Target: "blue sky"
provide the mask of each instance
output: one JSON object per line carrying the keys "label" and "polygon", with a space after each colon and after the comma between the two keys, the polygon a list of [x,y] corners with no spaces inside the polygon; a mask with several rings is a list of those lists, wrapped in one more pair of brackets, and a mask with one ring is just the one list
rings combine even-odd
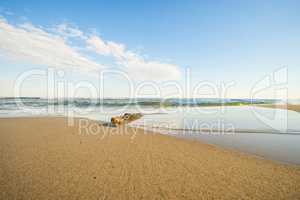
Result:
{"label": "blue sky", "polygon": [[[31,29],[25,27],[27,31],[32,31],[32,27],[41,29],[52,35],[67,37],[65,43],[89,61],[88,65],[96,68],[103,65],[113,69],[121,69],[126,71],[134,80],[136,84],[142,81],[163,81],[176,79],[178,83],[183,84],[185,79],[184,72],[187,68],[191,71],[192,86],[201,81],[208,81],[217,85],[223,82],[235,81],[235,86],[231,88],[228,97],[249,98],[250,90],[256,82],[272,73],[277,69],[284,66],[288,69],[288,86],[289,98],[300,98],[299,90],[300,76],[300,28],[299,1],[107,1],[71,2],[51,1],[47,2],[35,1],[8,1],[2,0],[0,4],[0,14],[5,21],[4,23],[14,27],[14,31],[20,31],[20,24],[31,24]],[[49,68],[49,62],[32,62],[32,56],[28,59],[20,59],[12,49],[2,47],[13,44],[0,38],[0,53],[4,56],[0,56],[0,80],[2,81],[1,96],[7,96],[11,94],[12,83],[21,72],[34,68]],[[73,81],[80,80],[89,80],[97,85],[97,80],[84,72],[78,71],[74,72],[68,68],[66,78]],[[121,81],[116,81],[112,79],[107,81],[112,89],[106,96],[126,96]],[[65,30],[80,30],[84,36],[65,36],[52,28],[64,24]],[[24,95],[40,96],[43,89],[37,90],[28,86],[24,90]],[[99,47],[99,41],[94,38],[96,37],[106,44],[105,48]],[[25,38],[17,44],[21,44],[23,40],[25,49],[30,49]],[[260,96],[266,98],[271,98],[270,91]],[[120,45],[126,48],[122,52],[118,52]],[[78,65],[84,65],[83,60],[78,60]],[[113,51],[109,44],[110,40],[114,45]],[[4,28],[0,31],[5,32]]]}

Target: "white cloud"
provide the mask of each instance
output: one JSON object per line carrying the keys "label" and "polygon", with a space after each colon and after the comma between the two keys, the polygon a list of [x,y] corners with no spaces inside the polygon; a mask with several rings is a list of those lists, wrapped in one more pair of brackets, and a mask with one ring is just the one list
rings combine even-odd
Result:
{"label": "white cloud", "polygon": [[156,61],[146,61],[142,58],[141,58],[136,55],[132,56],[134,57],[127,57],[127,58],[123,60],[124,65],[127,66],[129,74],[131,74],[136,77],[140,77],[140,79],[149,79],[160,80],[171,79],[176,80],[180,78],[180,71],[179,71],[177,66],[172,64],[165,63],[161,63]]}
{"label": "white cloud", "polygon": [[96,50],[94,51],[100,55],[110,55],[111,53],[110,49],[106,43],[101,39],[99,37],[93,36],[91,37],[87,40],[88,48],[92,50]]}
{"label": "white cloud", "polygon": [[73,26],[67,23],[61,23],[63,24],[56,25],[54,29],[54,31],[60,35],[65,38],[69,38],[78,37],[82,39],[86,39],[86,37],[83,32],[76,27]]}
{"label": "white cloud", "polygon": [[[128,50],[124,44],[111,41],[106,41],[98,36],[94,35],[91,36],[78,28],[67,23],[60,24],[54,27],[49,29],[32,25],[31,23],[27,23],[20,25],[13,25],[8,23],[5,19],[0,17],[0,54],[4,54],[10,58],[18,60],[25,60],[35,64],[44,65],[49,67],[66,68],[75,68],[83,70],[95,70],[103,68],[103,66],[95,61],[90,59],[81,52],[86,52],[87,49],[101,56],[111,56],[114,60],[113,64],[117,64],[125,70],[131,78],[141,80],[174,80],[180,78],[180,72],[177,65],[151,60],[147,60],[138,54]],[[75,39],[80,41],[81,46],[77,46],[71,45]],[[82,49],[83,51],[79,52],[78,49]]]}
{"label": "white cloud", "polygon": [[111,41],[105,41],[98,36],[90,36],[86,41],[87,44],[89,49],[92,50],[93,50],[100,55],[111,56],[116,57],[114,58],[120,59],[124,58],[124,57],[126,53],[125,51],[126,51],[125,45]]}
{"label": "white cloud", "polygon": [[175,80],[180,78],[180,72],[177,65],[172,64],[164,63],[156,61],[146,61],[143,57],[136,53],[134,53],[126,49],[125,45],[118,43],[110,41],[105,41],[98,36],[91,36],[87,41],[88,48],[94,50],[97,54],[107,56],[111,56],[115,58],[118,64],[124,67],[128,71],[129,75],[141,79],[160,80],[173,79]]}
{"label": "white cloud", "polygon": [[64,68],[75,68],[83,70],[94,70],[101,69],[103,66],[88,58],[80,53],[73,47],[67,44],[65,40],[61,37],[57,35],[49,33],[44,29],[40,27],[37,27],[29,23],[26,23],[18,26],[9,24],[4,18],[0,18],[0,52],[11,58],[19,60],[23,60],[28,61],[35,64],[43,65],[51,67]]}

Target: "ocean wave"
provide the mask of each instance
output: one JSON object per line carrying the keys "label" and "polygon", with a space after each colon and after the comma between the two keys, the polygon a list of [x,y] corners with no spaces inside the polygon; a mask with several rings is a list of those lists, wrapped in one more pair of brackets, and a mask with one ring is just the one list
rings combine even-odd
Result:
{"label": "ocean wave", "polygon": [[58,106],[64,106],[87,107],[98,107],[102,106],[111,107],[139,106],[160,107],[168,107],[191,106],[189,107],[198,106],[234,106],[239,105],[262,104],[275,103],[279,100],[272,100],[258,99],[254,100],[246,99],[207,99],[203,98],[199,99],[145,99],[89,99],[82,98],[66,99],[47,99],[31,97],[22,97],[20,98],[0,98],[0,109],[12,107],[12,108],[21,107],[35,107]]}

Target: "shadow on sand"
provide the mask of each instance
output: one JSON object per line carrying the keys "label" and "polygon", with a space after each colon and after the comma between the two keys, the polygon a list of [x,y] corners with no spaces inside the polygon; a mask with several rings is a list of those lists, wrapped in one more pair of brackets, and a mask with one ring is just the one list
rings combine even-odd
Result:
{"label": "shadow on sand", "polygon": [[118,127],[116,125],[110,122],[101,122],[100,124],[101,126],[110,127]]}

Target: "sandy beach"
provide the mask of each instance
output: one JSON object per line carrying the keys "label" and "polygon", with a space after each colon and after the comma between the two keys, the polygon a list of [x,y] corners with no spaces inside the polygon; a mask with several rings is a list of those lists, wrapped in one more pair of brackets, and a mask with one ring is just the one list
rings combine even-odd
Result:
{"label": "sandy beach", "polygon": [[300,198],[300,167],[282,164],[235,151],[228,150],[192,140],[187,140],[131,128],[117,128],[100,125],[94,121],[76,119],[73,126],[68,126],[67,119],[61,118],[39,117],[41,118],[6,118],[0,119],[0,146],[1,150],[0,185],[0,199],[295,199]]}
{"label": "sandy beach", "polygon": [[290,104],[267,104],[263,105],[257,105],[257,106],[269,108],[281,109],[285,109],[293,111],[300,112],[300,105]]}

